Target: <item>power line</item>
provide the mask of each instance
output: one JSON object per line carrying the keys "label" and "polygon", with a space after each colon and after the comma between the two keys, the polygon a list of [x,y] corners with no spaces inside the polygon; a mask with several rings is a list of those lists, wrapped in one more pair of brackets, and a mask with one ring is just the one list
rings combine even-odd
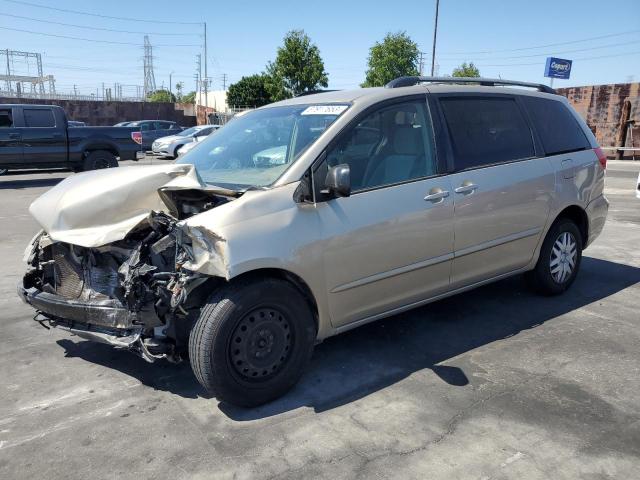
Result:
{"label": "power line", "polygon": [[[0,29],[6,30],[26,33],[45,36],[59,38],[98,43],[126,45],[131,45],[141,47],[145,46],[143,44],[128,42],[123,42],[104,40],[91,39],[82,37],[69,36],[38,32],[22,29],[18,29],[0,26]],[[171,47],[199,47],[202,45],[196,44],[156,44],[156,46]],[[11,0],[3,0],[7,2]]]}
{"label": "power line", "polygon": [[[611,58],[636,55],[640,54],[640,51],[635,51],[633,52],[628,52],[619,54],[607,55],[588,57],[576,58],[572,60],[573,62],[580,61],[585,61],[598,59]],[[541,65],[540,61],[532,63],[523,63],[501,64],[478,64],[477,66],[482,68],[487,67],[501,67],[524,66],[528,66]]]}
{"label": "power line", "polygon": [[626,35],[640,32],[640,30],[632,30],[623,32],[591,37],[571,41],[555,43],[526,47],[488,51],[455,52],[446,52],[445,55],[454,55],[461,54],[459,55],[474,54],[483,54],[498,53],[519,51],[532,50],[542,48],[566,45],[613,37]]}
{"label": "power line", "polygon": [[72,24],[40,19],[24,16],[2,13],[0,13],[0,16],[10,17],[19,19],[23,19],[38,22],[84,29],[106,31],[110,32],[146,35],[182,36],[200,36],[200,34],[192,33],[177,33],[155,32],[134,31],[113,29],[82,25]]}
{"label": "power line", "polygon": [[81,11],[54,7],[28,2],[16,0],[3,0],[3,1],[16,4],[25,5],[33,7],[68,13],[70,13],[95,17],[119,20],[142,22],[146,23],[165,24],[197,25],[201,25],[201,22],[190,22],[168,21],[164,21],[124,17],[112,16]]}
{"label": "power line", "polygon": [[[615,43],[604,45],[585,48],[576,49],[543,53],[516,56],[498,57],[486,57],[482,60],[492,59],[493,60],[502,60],[526,58],[530,58],[544,56],[548,56],[560,54],[581,52],[614,47],[630,45],[640,43],[640,40],[635,40],[635,41]],[[444,60],[449,60],[464,59],[463,57],[438,57]]]}

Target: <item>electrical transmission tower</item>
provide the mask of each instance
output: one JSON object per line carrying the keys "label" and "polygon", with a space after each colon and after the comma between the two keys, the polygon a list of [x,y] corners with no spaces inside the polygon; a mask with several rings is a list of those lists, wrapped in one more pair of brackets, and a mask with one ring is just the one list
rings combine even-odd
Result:
{"label": "electrical transmission tower", "polygon": [[144,38],[144,94],[145,100],[148,95],[156,90],[156,86],[153,65],[153,59],[152,46],[147,35],[145,35]]}

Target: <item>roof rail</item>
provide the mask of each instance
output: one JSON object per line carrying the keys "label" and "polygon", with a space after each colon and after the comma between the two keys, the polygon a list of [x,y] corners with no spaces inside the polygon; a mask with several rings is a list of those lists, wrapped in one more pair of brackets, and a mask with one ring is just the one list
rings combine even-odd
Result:
{"label": "roof rail", "polygon": [[300,97],[321,93],[326,93],[330,92],[337,91],[336,89],[319,89],[315,90],[311,90],[300,93],[294,96],[297,97],[295,98]]}
{"label": "roof rail", "polygon": [[413,86],[422,83],[437,83],[460,84],[476,84],[484,86],[497,86],[501,85],[508,86],[516,86],[534,88],[541,92],[555,94],[557,93],[554,89],[546,85],[526,82],[476,77],[438,77],[416,76],[403,76],[395,79],[386,84],[384,88],[395,88]]}

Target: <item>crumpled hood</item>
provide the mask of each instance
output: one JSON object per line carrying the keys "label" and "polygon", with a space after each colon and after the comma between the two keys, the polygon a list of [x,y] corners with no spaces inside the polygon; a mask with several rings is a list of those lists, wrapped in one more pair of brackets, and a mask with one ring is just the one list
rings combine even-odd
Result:
{"label": "crumpled hood", "polygon": [[168,211],[157,190],[164,187],[180,189],[193,188],[207,188],[199,179],[192,164],[169,164],[167,165],[122,167],[85,172],[70,176],[35,200],[29,208],[31,214],[53,240],[91,248],[97,247],[123,239],[130,231],[147,217],[151,211]]}

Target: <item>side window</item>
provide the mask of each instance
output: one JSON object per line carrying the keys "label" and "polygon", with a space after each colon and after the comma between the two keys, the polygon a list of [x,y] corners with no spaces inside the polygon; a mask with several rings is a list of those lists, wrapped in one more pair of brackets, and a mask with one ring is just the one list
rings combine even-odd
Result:
{"label": "side window", "polygon": [[555,100],[533,97],[524,97],[525,104],[531,115],[534,126],[540,136],[546,155],[553,155],[592,148],[580,125],[569,110],[569,107],[562,102]]}
{"label": "side window", "polygon": [[55,118],[52,110],[48,109],[37,109],[25,108],[23,112],[26,127],[56,127]]}
{"label": "side window", "polygon": [[327,154],[327,163],[329,167],[341,164],[350,165],[352,189],[354,192],[426,177],[437,173],[432,126],[425,101],[411,101],[384,107],[368,115],[349,130]]}
{"label": "side window", "polygon": [[142,123],[140,124],[139,124],[141,132],[142,131],[149,131],[153,130],[153,125],[150,123]]}
{"label": "side window", "polygon": [[535,153],[531,132],[515,100],[509,97],[443,97],[440,101],[448,128],[454,153],[455,170],[460,170],[498,163],[533,157]]}
{"label": "side window", "polygon": [[11,109],[0,109],[0,128],[12,128],[13,126],[12,112]]}
{"label": "side window", "polygon": [[213,129],[211,128],[205,128],[197,132],[195,136],[198,137],[203,137],[207,136],[211,133]]}

